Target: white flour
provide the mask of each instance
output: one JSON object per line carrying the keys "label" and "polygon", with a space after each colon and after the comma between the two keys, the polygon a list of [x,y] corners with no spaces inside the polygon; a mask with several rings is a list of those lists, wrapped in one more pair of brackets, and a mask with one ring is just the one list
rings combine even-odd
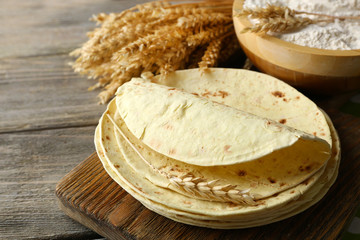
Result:
{"label": "white flour", "polygon": [[[279,34],[276,36],[286,41],[300,45],[323,49],[338,50],[360,49],[360,20],[347,20],[343,21],[337,20],[334,22],[320,25],[318,24],[312,24],[295,32]],[[245,0],[244,7],[248,8],[261,7],[266,7],[266,4],[270,4],[280,6],[286,6],[295,10],[317,13],[321,13],[334,16],[360,16],[360,0]],[[306,15],[307,18],[312,16]]]}

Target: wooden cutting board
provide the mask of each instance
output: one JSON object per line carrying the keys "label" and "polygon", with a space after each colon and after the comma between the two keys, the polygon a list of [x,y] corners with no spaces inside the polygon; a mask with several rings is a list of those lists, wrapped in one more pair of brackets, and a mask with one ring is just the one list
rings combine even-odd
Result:
{"label": "wooden cutting board", "polygon": [[175,222],[159,215],[149,210],[125,191],[108,176],[95,152],[67,174],[58,184],[56,188],[56,194],[58,198],[60,207],[67,215],[103,236],[109,239],[233,239],[339,239],[360,204],[360,119],[337,111],[333,111],[329,113],[340,136],[342,147],[342,158],[337,181],[321,201],[302,213],[282,221],[264,226],[246,229],[230,230],[218,230],[196,227]]}

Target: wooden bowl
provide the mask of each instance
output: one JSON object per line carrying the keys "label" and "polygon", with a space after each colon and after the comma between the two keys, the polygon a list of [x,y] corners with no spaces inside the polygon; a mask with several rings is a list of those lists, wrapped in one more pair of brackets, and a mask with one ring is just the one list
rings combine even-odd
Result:
{"label": "wooden bowl", "polygon": [[302,46],[285,41],[265,34],[246,33],[240,34],[241,30],[252,25],[247,17],[235,17],[236,12],[242,9],[244,0],[235,0],[233,5],[234,23],[235,30],[240,43],[246,55],[259,70],[282,80],[297,88],[310,91],[310,92],[320,94],[335,94],[360,89],[360,49],[354,50],[326,50]]}

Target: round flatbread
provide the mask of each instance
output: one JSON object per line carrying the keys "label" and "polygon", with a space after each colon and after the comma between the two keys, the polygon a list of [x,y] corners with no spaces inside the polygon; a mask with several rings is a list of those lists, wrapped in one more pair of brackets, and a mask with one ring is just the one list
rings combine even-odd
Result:
{"label": "round flatbread", "polygon": [[[95,139],[98,154],[110,176],[131,194],[149,208],[172,219],[189,224],[218,228],[238,228],[261,225],[282,219],[304,210],[316,202],[324,195],[335,179],[339,161],[339,147],[337,135],[331,123],[315,104],[294,89],[276,79],[263,74],[243,70],[221,69],[213,69],[204,75],[197,70],[177,71],[161,82],[175,89],[171,90],[167,87],[158,86],[143,80],[134,80],[134,83],[146,86],[130,97],[125,97],[131,89],[117,91],[120,96],[113,100],[100,120]],[[184,98],[192,106],[201,105],[191,110],[201,112],[205,105],[216,106],[206,111],[206,115],[218,114],[217,107],[223,113],[229,110],[236,113],[241,110],[240,118],[251,119],[251,123],[260,126],[268,121],[281,133],[298,136],[295,142],[279,140],[285,145],[275,144],[272,149],[268,148],[260,154],[256,153],[240,160],[232,155],[229,165],[224,159],[211,158],[208,152],[201,156],[201,165],[192,164],[200,160],[195,155],[181,153],[175,157],[169,151],[172,140],[163,132],[159,133],[160,139],[166,138],[163,148],[150,143],[152,136],[156,136],[160,124],[151,126],[149,141],[144,142],[143,125],[149,121],[145,118],[161,107],[164,102],[174,108],[184,105]],[[302,151],[307,150],[309,145],[299,145],[296,150],[296,142],[304,139],[313,141],[314,148],[309,152],[319,150],[322,161],[315,157],[315,161],[323,162],[312,173],[299,159]],[[167,102],[168,98],[162,98],[150,112],[138,102],[154,103],[152,95],[158,96],[157,87],[173,93],[170,97],[174,95],[182,94],[183,99],[175,97],[173,102]],[[265,169],[277,169],[269,163],[275,155],[283,165],[278,172],[274,171],[270,174]],[[222,140],[204,142],[205,145],[223,145]],[[165,124],[166,120],[180,116],[171,114],[161,118]],[[196,129],[201,128],[201,122],[208,120],[204,117],[197,121]],[[299,170],[287,176],[279,174],[295,169]],[[175,131],[175,136],[180,139],[185,132]],[[136,100],[137,94],[146,96],[141,102]],[[140,123],[135,116],[145,113]],[[288,163],[283,159],[296,159],[293,163]],[[130,106],[136,107],[136,113],[132,112]],[[189,150],[193,147],[186,145],[183,149]],[[260,159],[266,167],[261,168]],[[151,80],[160,83],[159,79],[155,78]],[[252,130],[245,128],[244,133]],[[193,183],[201,186],[194,188]],[[196,157],[189,160],[188,156]],[[174,136],[173,130],[169,136]],[[150,85],[150,92],[146,91]]]}

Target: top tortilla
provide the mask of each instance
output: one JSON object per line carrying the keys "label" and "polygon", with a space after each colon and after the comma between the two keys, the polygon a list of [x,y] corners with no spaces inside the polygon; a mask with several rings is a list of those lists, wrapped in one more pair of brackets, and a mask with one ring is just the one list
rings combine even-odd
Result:
{"label": "top tortilla", "polygon": [[[157,152],[185,163],[203,166],[212,166],[229,165],[248,162],[259,158],[281,149],[291,146],[295,149],[307,149],[305,156],[300,159],[294,159],[300,155],[294,154],[293,161],[301,161],[310,164],[314,163],[319,169],[330,156],[330,147],[327,142],[314,136],[268,119],[263,118],[225,105],[214,102],[174,88],[164,86],[135,78],[118,89],[116,96],[116,103],[121,117],[132,134],[137,138]],[[308,158],[312,160],[304,160]]]}

